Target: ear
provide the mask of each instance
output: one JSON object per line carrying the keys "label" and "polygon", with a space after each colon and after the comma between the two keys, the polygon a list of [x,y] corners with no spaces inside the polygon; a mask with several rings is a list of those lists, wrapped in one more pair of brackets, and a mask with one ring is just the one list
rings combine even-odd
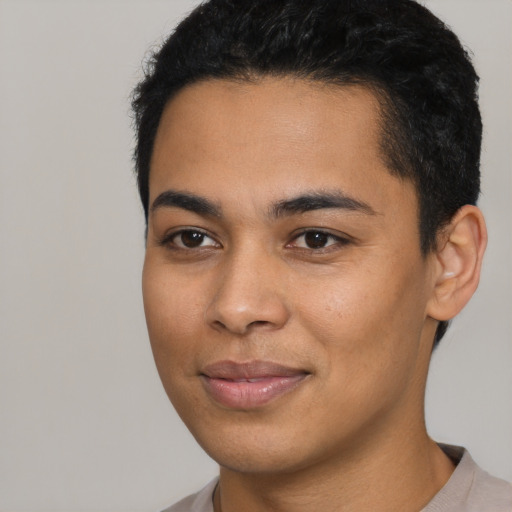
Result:
{"label": "ear", "polygon": [[487,232],[484,218],[482,212],[475,206],[465,204],[455,215],[447,227],[441,231],[438,241],[438,246],[435,252],[435,282],[433,292],[427,306],[427,314],[434,319],[440,321],[449,320],[458,314],[464,307],[476,290],[479,281],[483,256],[487,242]]}

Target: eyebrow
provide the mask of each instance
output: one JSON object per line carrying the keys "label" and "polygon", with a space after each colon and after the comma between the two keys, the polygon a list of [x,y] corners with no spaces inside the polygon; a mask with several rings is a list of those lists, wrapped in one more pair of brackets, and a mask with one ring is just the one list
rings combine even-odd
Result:
{"label": "eyebrow", "polygon": [[209,200],[191,193],[185,192],[180,192],[171,190],[167,190],[160,194],[153,202],[150,212],[152,213],[158,209],[165,207],[170,208],[176,207],[199,214],[204,216],[219,217],[221,216],[221,208]]}
{"label": "eyebrow", "polygon": [[319,191],[319,192],[306,193],[297,197],[280,201],[273,206],[270,213],[276,218],[316,210],[333,208],[359,212],[369,215],[376,215],[377,213],[371,206],[366,203],[346,195],[344,193],[336,191],[334,192],[330,191],[326,192]]}
{"label": "eyebrow", "polygon": [[[359,212],[369,215],[376,215],[375,210],[368,204],[338,191],[332,192],[315,191],[292,198],[276,202],[270,209],[271,216],[277,218],[316,210],[333,208]],[[150,213],[162,208],[180,208],[201,215],[215,217],[222,217],[222,208],[206,198],[187,192],[180,192],[172,190],[167,190],[160,194],[151,205]]]}

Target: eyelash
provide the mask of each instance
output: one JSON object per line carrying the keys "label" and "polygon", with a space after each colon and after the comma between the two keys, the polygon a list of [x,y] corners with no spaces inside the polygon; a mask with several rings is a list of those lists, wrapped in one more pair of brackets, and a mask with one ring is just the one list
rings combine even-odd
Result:
{"label": "eyelash", "polygon": [[291,243],[287,244],[287,247],[293,246],[301,237],[305,237],[309,234],[321,235],[327,239],[334,242],[321,247],[314,248],[310,247],[297,247],[298,249],[312,253],[320,254],[332,251],[341,247],[348,245],[351,241],[348,237],[344,236],[336,235],[330,232],[321,229],[309,228],[298,233],[293,239]]}
{"label": "eyelash", "polygon": [[[295,248],[301,251],[311,254],[321,254],[338,249],[351,243],[351,240],[347,237],[332,234],[331,232],[320,229],[310,228],[295,234],[290,242],[286,244],[286,248]],[[160,245],[174,251],[198,251],[207,248],[222,248],[222,245],[206,232],[197,228],[183,228],[167,234],[160,240]],[[319,247],[296,246],[296,242],[302,237],[310,235],[318,235],[333,243]],[[193,247],[188,247],[183,245],[179,245],[174,241],[177,238],[186,234],[195,235],[201,235],[200,245]],[[206,245],[202,245],[205,238],[210,239],[213,243]]]}
{"label": "eyelash", "polygon": [[[214,238],[207,233],[207,232],[197,228],[183,228],[176,231],[166,234],[160,241],[160,245],[176,251],[187,251],[200,250],[206,247],[221,247],[221,244],[217,242]],[[182,236],[187,233],[196,235],[198,234],[213,241],[214,243],[205,246],[199,245],[196,247],[189,247],[177,245],[174,241],[177,237]]]}

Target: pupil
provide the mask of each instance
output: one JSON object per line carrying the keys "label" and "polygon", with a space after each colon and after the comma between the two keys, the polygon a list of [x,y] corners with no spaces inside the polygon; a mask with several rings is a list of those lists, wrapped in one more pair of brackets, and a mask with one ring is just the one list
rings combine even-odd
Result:
{"label": "pupil", "polygon": [[324,233],[318,232],[307,232],[305,235],[305,241],[308,247],[313,248],[320,248],[325,247],[328,241],[328,235]]}
{"label": "pupil", "polygon": [[191,248],[200,246],[202,243],[205,235],[199,232],[190,231],[186,231],[181,234],[181,239],[183,244],[187,247]]}

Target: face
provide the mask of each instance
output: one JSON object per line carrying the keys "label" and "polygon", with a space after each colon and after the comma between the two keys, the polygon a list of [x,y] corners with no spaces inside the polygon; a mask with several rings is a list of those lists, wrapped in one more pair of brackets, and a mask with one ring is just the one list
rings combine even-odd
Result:
{"label": "face", "polygon": [[147,247],[143,276],[144,303],[151,344],[162,383],[179,414],[203,448],[224,467],[241,471],[269,473],[295,470],[349,456],[421,430],[425,380],[436,323],[427,316],[433,281],[433,259],[420,254],[417,201],[413,184],[390,175],[379,147],[379,105],[374,95],[364,88],[321,85],[289,78],[265,78],[253,83],[215,80],[195,84],[181,91],[166,107],[157,133],[150,173],[150,206]]}

